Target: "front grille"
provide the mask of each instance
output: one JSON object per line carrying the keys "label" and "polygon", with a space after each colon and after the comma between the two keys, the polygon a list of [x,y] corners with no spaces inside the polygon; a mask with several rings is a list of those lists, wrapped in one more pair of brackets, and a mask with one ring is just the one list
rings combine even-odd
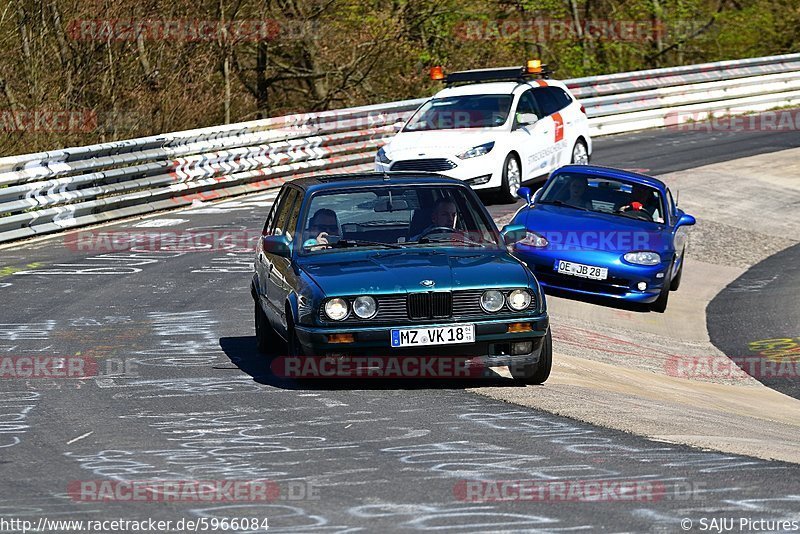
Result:
{"label": "front grille", "polygon": [[457,165],[448,159],[442,158],[432,158],[428,159],[404,160],[395,162],[391,167],[391,171],[410,171],[437,172],[450,170],[456,167]]}
{"label": "front grille", "polygon": [[408,319],[421,319],[446,318],[452,316],[452,294],[449,292],[429,292],[427,293],[414,293],[409,295],[407,301]]}
{"label": "front grille", "polygon": [[[341,321],[331,321],[325,316],[322,306],[319,311],[319,317],[322,322],[328,324],[397,324],[450,319],[457,321],[475,319],[511,317],[537,309],[536,299],[532,298],[529,308],[520,312],[512,310],[506,306],[503,310],[491,314],[483,310],[480,304],[480,298],[484,290],[471,290],[423,292],[406,294],[376,295],[377,313],[372,319],[363,320],[353,314]],[[355,297],[347,299],[351,306]],[[507,294],[511,290],[501,290]]]}

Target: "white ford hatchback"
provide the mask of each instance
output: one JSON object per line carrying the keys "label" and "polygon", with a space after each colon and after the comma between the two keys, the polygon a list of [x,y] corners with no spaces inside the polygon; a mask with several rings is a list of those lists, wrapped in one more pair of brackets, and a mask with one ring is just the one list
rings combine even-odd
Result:
{"label": "white ford hatchback", "polygon": [[538,61],[530,61],[527,66],[495,69],[484,69],[451,73],[445,78],[439,68],[432,69],[432,78],[445,80],[447,87],[420,106],[395,136],[376,154],[376,170],[380,172],[413,171],[428,171],[463,180],[477,190],[497,190],[504,202],[514,202],[521,183],[545,175],[566,163],[588,164],[591,151],[588,122],[585,110],[562,82],[547,78]]}

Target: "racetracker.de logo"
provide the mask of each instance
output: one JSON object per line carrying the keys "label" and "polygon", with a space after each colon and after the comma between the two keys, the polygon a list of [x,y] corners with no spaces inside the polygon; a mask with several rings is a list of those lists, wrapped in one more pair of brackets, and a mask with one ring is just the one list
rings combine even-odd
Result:
{"label": "racetracker.de logo", "polygon": [[666,375],[680,378],[699,379],[727,379],[744,380],[749,376],[758,379],[797,379],[800,375],[800,359],[792,360],[788,359],[777,361],[760,356],[742,356],[738,357],[716,356],[676,356],[669,357],[665,363]]}
{"label": "racetracker.de logo", "polygon": [[800,131],[800,110],[777,110],[755,113],[751,110],[742,110],[731,109],[719,111],[698,110],[694,111],[677,111],[668,113],[665,117],[665,126],[669,129],[684,132],[757,132]]}
{"label": "racetracker.de logo", "polygon": [[313,34],[316,25],[310,21],[246,20],[219,21],[215,20],[179,19],[160,20],[147,19],[74,19],[67,25],[66,33],[71,39],[79,41],[126,42],[134,42],[141,38],[145,41],[198,42],[206,41],[215,42],[224,38],[234,42],[255,42],[300,39]]}
{"label": "racetracker.de logo", "polygon": [[301,356],[295,357],[281,356],[273,359],[271,366],[274,376],[297,379],[314,378],[371,378],[394,379],[406,378],[417,379],[442,378],[448,379],[459,378],[483,377],[489,368],[467,357],[423,356],[419,357],[411,356],[396,357],[388,356]]}
{"label": "racetracker.de logo", "polygon": [[182,252],[202,252],[215,251],[238,252],[254,252],[256,243],[261,234],[260,232],[244,230],[162,231],[113,231],[85,231],[71,232],[65,235],[64,243],[67,248],[75,252],[115,252],[132,250],[139,251]]}
{"label": "racetracker.de logo", "polygon": [[645,20],[584,19],[577,23],[571,19],[558,19],[540,18],[538,19],[507,19],[462,21],[454,26],[453,34],[457,39],[467,41],[490,40],[524,40],[537,42],[560,41],[577,41],[585,39],[625,42],[651,42],[672,35],[687,35],[703,26],[703,21],[687,20],[677,20],[667,23]]}
{"label": "racetracker.de logo", "polygon": [[227,480],[75,480],[68,483],[67,492],[73,501],[84,502],[204,502],[220,502],[224,503],[241,502],[307,501],[320,499],[319,488],[316,484],[303,481],[279,482],[268,480],[225,479]]}
{"label": "racetracker.de logo", "polygon": [[77,356],[68,356],[64,357],[36,355],[38,356],[0,356],[0,379],[73,379],[93,377],[98,375],[98,362],[93,358]]}
{"label": "racetracker.de logo", "polygon": [[658,501],[666,495],[666,485],[660,481],[634,480],[499,480],[495,481],[475,480],[460,480],[452,489],[457,500],[472,502],[522,501],[539,502],[617,502],[621,501],[648,502]]}

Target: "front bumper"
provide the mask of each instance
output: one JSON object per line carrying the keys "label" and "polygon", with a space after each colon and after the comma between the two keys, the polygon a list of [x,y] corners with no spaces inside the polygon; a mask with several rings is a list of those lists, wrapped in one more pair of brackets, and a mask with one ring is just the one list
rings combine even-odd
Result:
{"label": "front bumper", "polygon": [[[571,293],[615,299],[635,303],[652,303],[658,298],[664,286],[669,268],[669,261],[653,266],[644,266],[629,264],[623,261],[615,253],[613,259],[607,258],[605,253],[596,255],[592,252],[582,251],[563,251],[542,249],[516,244],[513,254],[528,265],[544,289],[555,289]],[[609,277],[605,280],[595,280],[557,273],[557,265],[560,260],[607,268]],[[648,285],[645,290],[639,290],[637,286],[641,281]]]}
{"label": "front bumper", "polygon": [[[541,315],[524,317],[516,317],[512,319],[471,321],[467,319],[458,321],[459,324],[469,323],[475,325],[475,341],[471,343],[396,348],[390,347],[391,329],[424,328],[428,327],[447,326],[455,323],[439,323],[411,325],[407,324],[371,327],[349,326],[318,326],[296,325],[295,329],[298,339],[306,354],[324,355],[338,355],[397,357],[431,357],[440,356],[469,358],[474,364],[490,367],[497,366],[534,363],[538,361],[543,338],[549,326],[549,319],[546,313]],[[511,355],[511,343],[532,341],[532,349],[530,353]],[[354,334],[354,343],[329,343],[329,336],[334,334]],[[508,333],[508,325],[514,323],[530,323],[532,331]]]}
{"label": "front bumper", "polygon": [[[438,174],[466,182],[475,190],[494,189],[500,188],[502,181],[502,161],[497,161],[491,152],[483,156],[462,160],[454,155],[443,155],[434,157],[447,159],[456,164],[455,168],[435,172]],[[376,172],[390,172],[395,160],[390,164],[386,164],[376,161]],[[430,154],[418,159],[431,159]],[[402,161],[412,161],[416,158],[409,158]],[[488,181],[483,181],[488,176]]]}

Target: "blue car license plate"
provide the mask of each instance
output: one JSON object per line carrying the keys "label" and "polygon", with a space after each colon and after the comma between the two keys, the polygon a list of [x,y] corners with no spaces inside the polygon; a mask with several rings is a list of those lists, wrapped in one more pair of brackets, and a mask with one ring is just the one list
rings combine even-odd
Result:
{"label": "blue car license plate", "polygon": [[475,342],[475,329],[474,324],[456,324],[442,327],[395,329],[391,329],[391,347],[397,347],[470,343]]}
{"label": "blue car license plate", "polygon": [[605,280],[608,276],[608,269],[595,266],[588,265],[560,260],[557,261],[556,269],[558,273],[579,277],[597,280]]}

